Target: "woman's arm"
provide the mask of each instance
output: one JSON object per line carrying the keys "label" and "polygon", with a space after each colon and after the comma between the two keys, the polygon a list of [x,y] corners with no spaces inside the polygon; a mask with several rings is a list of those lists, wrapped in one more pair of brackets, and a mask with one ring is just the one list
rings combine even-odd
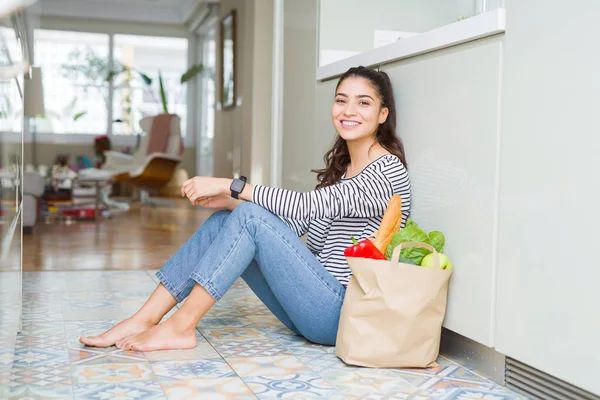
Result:
{"label": "woman's arm", "polygon": [[374,176],[363,176],[357,179],[307,192],[302,193],[289,190],[258,185],[253,187],[252,201],[280,216],[297,220],[336,219],[347,217],[364,218],[369,218],[374,216],[383,215],[390,198],[394,193],[391,183],[383,176],[378,174]]}
{"label": "woman's arm", "polygon": [[[282,217],[302,221],[309,221],[317,219],[352,217],[370,217],[383,215],[391,196],[406,183],[408,185],[408,175],[403,165],[399,162],[388,165],[384,168],[367,170],[348,181],[312,191],[303,193],[284,189],[269,187],[247,183],[239,196],[240,200],[251,201]],[[182,188],[182,195],[186,196],[193,202],[198,198],[230,194],[232,179],[199,177],[195,177],[185,182]]]}
{"label": "woman's arm", "polygon": [[[302,220],[307,221],[326,218],[339,218],[347,216],[358,217],[370,217],[383,214],[389,200],[393,194],[392,185],[383,177],[378,175],[364,179],[354,179],[350,182],[343,184],[338,184],[312,191],[303,193],[289,190],[258,185],[246,184],[239,196],[241,200],[252,201],[279,216],[295,220]],[[181,194],[187,196],[192,203],[210,207],[212,199],[217,199],[230,193],[231,179],[198,177],[194,177],[183,184]],[[206,204],[207,198],[211,200]]]}

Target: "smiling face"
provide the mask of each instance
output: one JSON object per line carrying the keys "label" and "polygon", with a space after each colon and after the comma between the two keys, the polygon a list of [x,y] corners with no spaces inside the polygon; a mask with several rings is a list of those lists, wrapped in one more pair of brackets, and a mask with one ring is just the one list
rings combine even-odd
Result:
{"label": "smiling face", "polygon": [[341,82],[337,90],[332,110],[332,118],[334,126],[341,137],[347,141],[358,141],[373,138],[377,130],[378,126],[386,120],[388,113],[388,107],[381,107],[381,101],[379,95],[367,79],[359,77],[349,77]]}

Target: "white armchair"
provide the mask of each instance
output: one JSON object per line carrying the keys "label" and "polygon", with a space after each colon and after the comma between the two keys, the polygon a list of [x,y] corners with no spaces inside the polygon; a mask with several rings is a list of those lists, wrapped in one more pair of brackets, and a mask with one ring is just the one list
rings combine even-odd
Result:
{"label": "white armchair", "polygon": [[[132,155],[111,151],[105,152],[106,162],[101,169],[86,169],[79,172],[79,181],[93,180],[107,177],[115,181],[127,181],[141,188],[141,201],[146,204],[157,205],[167,203],[149,199],[148,188],[160,188],[166,185],[172,178],[177,166],[182,161],[183,145],[180,130],[180,117],[176,115],[160,115],[155,117],[146,117],[140,121],[140,126],[146,134],[142,138],[138,150]],[[101,201],[109,206],[121,206],[121,204],[109,201],[104,195]],[[162,130],[168,128],[168,133]],[[157,121],[157,117],[162,119]]]}

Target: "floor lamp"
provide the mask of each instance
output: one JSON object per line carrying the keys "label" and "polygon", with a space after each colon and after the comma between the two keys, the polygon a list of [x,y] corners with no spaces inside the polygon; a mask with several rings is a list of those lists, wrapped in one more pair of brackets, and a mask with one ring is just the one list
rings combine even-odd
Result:
{"label": "floor lamp", "polygon": [[43,89],[41,71],[41,67],[31,67],[30,74],[28,77],[26,74],[24,81],[24,114],[28,119],[32,137],[32,164],[37,170],[37,155],[36,132],[36,123],[35,118],[44,116],[45,112],[44,108]]}

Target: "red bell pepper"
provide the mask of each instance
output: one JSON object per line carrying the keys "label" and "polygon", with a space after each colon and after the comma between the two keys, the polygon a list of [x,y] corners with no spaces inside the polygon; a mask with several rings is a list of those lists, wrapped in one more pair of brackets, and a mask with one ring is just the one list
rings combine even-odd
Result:
{"label": "red bell pepper", "polygon": [[371,259],[386,260],[386,258],[375,246],[370,239],[365,239],[359,242],[353,237],[352,238],[354,245],[345,249],[344,254],[346,257],[369,258]]}

